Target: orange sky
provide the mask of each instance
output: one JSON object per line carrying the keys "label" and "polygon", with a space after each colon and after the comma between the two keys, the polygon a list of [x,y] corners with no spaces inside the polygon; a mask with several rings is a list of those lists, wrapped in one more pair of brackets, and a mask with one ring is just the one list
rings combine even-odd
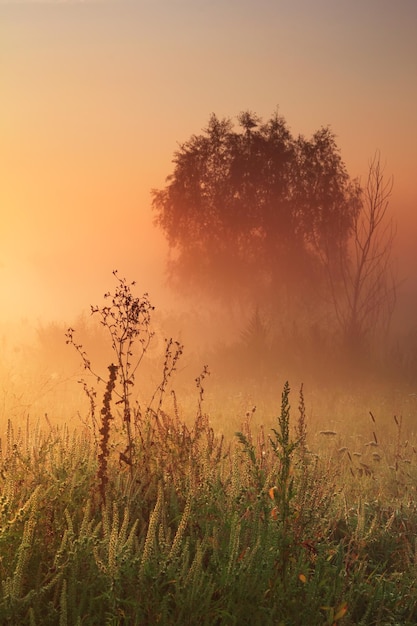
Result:
{"label": "orange sky", "polygon": [[70,322],[80,310],[100,301],[103,293],[114,286],[111,271],[116,268],[158,301],[163,299],[164,244],[161,235],[151,227],[150,188],[161,187],[172,170],[171,159],[177,145],[205,126],[211,113],[232,117],[249,108],[266,118],[278,107],[294,133],[311,134],[322,125],[331,125],[351,175],[365,177],[370,156],[379,148],[388,174],[394,175],[394,191],[391,206],[398,221],[401,249],[406,251],[410,274],[417,277],[417,118],[417,2],[413,0],[157,0],[80,1],[0,0],[0,259],[1,319],[58,319]]}

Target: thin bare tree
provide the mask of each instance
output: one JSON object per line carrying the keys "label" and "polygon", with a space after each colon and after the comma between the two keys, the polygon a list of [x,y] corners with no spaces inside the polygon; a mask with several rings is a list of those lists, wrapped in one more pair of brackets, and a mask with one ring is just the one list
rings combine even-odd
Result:
{"label": "thin bare tree", "polygon": [[345,343],[353,355],[358,355],[368,348],[372,339],[382,340],[387,335],[396,303],[397,282],[394,269],[393,249],[396,232],[396,228],[393,218],[389,214],[388,209],[393,186],[393,178],[385,179],[378,151],[370,162],[366,185],[362,192],[361,205],[353,221],[352,234],[348,246],[348,253],[340,255],[337,263],[328,262],[327,266],[331,296],[337,321]]}

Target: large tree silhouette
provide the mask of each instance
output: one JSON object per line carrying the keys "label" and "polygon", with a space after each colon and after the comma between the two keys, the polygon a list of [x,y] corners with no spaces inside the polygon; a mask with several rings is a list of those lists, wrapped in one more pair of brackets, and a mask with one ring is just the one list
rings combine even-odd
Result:
{"label": "large tree silhouette", "polygon": [[184,291],[200,292],[227,301],[242,299],[254,303],[272,302],[299,294],[317,284],[323,274],[322,259],[324,254],[338,259],[346,253],[348,240],[360,208],[360,194],[358,184],[350,179],[331,130],[324,126],[309,139],[291,134],[284,118],[275,113],[265,124],[256,114],[246,112],[239,115],[237,130],[229,119],[220,119],[213,114],[202,134],[194,135],[179,147],[173,158],[174,168],[164,189],[153,191],[153,206],[156,216],[155,220],[164,233],[170,246],[169,272],[172,283]]}

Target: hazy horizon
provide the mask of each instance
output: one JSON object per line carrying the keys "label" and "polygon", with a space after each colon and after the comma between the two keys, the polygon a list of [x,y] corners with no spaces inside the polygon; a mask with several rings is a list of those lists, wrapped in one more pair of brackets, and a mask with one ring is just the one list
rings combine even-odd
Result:
{"label": "hazy horizon", "polygon": [[16,2],[0,2],[3,95],[1,103],[2,153],[0,280],[2,299],[1,320],[70,320],[109,290],[113,268],[138,284],[141,291],[150,291],[159,307],[172,297],[164,282],[165,240],[152,224],[150,189],[161,188],[172,169],[172,158],[177,146],[204,128],[211,113],[235,119],[240,111],[249,109],[266,118],[278,107],[294,134],[310,135],[324,125],[332,127],[350,176],[365,179],[370,158],[379,149],[387,175],[395,178],[390,207],[398,225],[397,250],[401,276],[408,276],[407,290],[414,291],[417,283],[417,225],[415,171],[417,160],[417,122],[414,108],[417,97],[417,6],[409,1],[356,3],[322,0],[317,3],[281,1],[207,3],[203,2]]}

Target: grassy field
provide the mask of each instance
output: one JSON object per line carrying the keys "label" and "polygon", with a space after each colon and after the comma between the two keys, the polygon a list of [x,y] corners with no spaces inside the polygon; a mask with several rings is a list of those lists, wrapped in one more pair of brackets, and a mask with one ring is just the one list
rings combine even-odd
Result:
{"label": "grassy field", "polygon": [[[67,341],[81,360],[86,377],[81,381],[89,416],[70,426],[45,414],[43,418],[7,419],[8,398],[5,394],[0,452],[0,622],[1,626],[162,625],[275,625],[296,626],[411,625],[417,623],[417,456],[414,427],[415,395],[398,392],[369,406],[370,399],[345,393],[331,398],[323,389],[310,399],[307,412],[302,385],[291,392],[288,382],[283,385],[281,398],[268,397],[264,389],[256,399],[255,387],[225,400],[205,393],[207,367],[195,380],[197,396],[181,405],[170,380],[183,350],[180,343],[166,340],[159,381],[148,403],[135,401],[138,371],[152,372],[145,358],[151,340],[149,300],[132,296],[130,285],[121,278],[108,306],[91,308],[109,334],[114,360],[106,375],[98,375],[73,330],[68,328]],[[2,381],[17,406],[11,378]],[[66,396],[57,392],[57,397],[64,405]],[[217,385],[224,394],[226,385]]]}
{"label": "grassy field", "polygon": [[[128,440],[125,424],[110,413],[111,379],[110,375],[99,419],[82,430],[30,422],[16,430],[11,422],[1,443],[0,472],[0,623],[5,625],[150,624],[267,624],[304,625],[415,624],[417,620],[417,510],[416,505],[417,451],[404,436],[400,417],[392,418],[392,433],[381,437],[375,416],[369,416],[370,438],[354,448],[343,444],[335,430],[322,430],[310,438],[302,392],[299,397],[285,385],[273,430],[251,427],[253,414],[248,412],[235,438],[217,437],[200,405],[193,424],[186,426],[177,411],[134,413]],[[291,398],[297,407],[290,409]]]}

